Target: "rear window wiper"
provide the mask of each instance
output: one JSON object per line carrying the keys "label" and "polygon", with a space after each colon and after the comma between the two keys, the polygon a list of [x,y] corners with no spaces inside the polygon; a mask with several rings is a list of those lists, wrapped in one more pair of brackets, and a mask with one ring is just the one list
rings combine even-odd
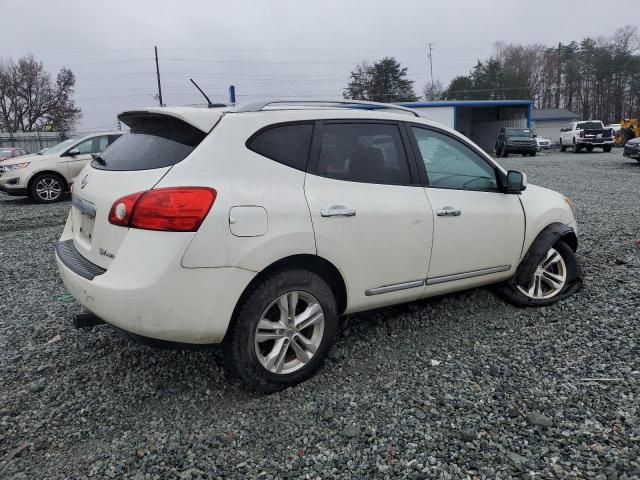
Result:
{"label": "rear window wiper", "polygon": [[106,165],[106,160],[99,154],[92,154],[93,160],[94,161],[102,165]]}

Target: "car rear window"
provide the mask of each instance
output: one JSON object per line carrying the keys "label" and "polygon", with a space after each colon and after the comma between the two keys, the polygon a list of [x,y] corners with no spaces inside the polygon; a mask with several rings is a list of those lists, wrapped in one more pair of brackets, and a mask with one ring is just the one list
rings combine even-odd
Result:
{"label": "car rear window", "polygon": [[602,129],[604,125],[600,122],[589,121],[591,122],[579,122],[578,124],[578,128],[583,129]]}
{"label": "car rear window", "polygon": [[123,115],[119,118],[132,129],[109,146],[92,162],[92,166],[97,169],[117,171],[129,171],[161,168],[174,165],[185,159],[202,141],[206,137],[205,133],[190,125],[176,118],[161,115],[153,116],[145,115]]}
{"label": "car rear window", "polygon": [[304,171],[306,170],[307,160],[311,141],[312,131],[312,124],[287,124],[268,127],[258,132],[247,141],[247,148],[261,155],[291,167]]}

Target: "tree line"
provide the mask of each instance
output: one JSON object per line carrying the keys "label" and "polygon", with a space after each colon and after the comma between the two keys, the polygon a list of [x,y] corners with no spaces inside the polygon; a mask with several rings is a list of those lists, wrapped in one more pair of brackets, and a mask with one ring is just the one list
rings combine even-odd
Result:
{"label": "tree line", "polygon": [[[606,123],[615,123],[623,118],[640,117],[640,37],[636,26],[625,26],[609,37],[591,38],[550,46],[540,44],[524,45],[496,43],[493,56],[485,60],[479,60],[469,74],[455,77],[445,89],[438,81],[424,86],[424,99],[429,100],[481,100],[532,99],[535,108],[566,108],[584,119],[600,119]],[[417,100],[412,82],[407,79],[406,69],[391,57],[372,64],[362,63],[353,71],[344,94],[344,98],[393,102]]]}

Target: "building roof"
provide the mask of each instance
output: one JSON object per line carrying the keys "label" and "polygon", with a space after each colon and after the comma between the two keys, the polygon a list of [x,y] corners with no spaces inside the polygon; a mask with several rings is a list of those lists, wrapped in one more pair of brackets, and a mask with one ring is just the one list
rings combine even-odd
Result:
{"label": "building roof", "polygon": [[399,102],[398,105],[411,108],[422,108],[445,107],[492,107],[501,106],[505,107],[514,106],[528,106],[534,103],[530,100],[451,100],[446,100],[444,101],[410,102]]}
{"label": "building roof", "polygon": [[549,109],[534,109],[532,112],[532,120],[537,121],[565,120],[572,120],[577,118],[578,116],[574,113],[566,109],[560,108],[553,108]]}

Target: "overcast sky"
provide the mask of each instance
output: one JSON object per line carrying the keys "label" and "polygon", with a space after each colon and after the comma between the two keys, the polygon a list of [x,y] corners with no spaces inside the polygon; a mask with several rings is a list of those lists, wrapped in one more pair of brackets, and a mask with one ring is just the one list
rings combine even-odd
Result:
{"label": "overcast sky", "polygon": [[[427,43],[433,43],[434,78],[446,85],[454,75],[467,74],[477,59],[491,55],[494,42],[555,44],[590,37],[607,36],[625,24],[639,23],[640,1],[609,2],[586,0],[581,2],[541,1],[536,2],[476,0],[437,1],[425,0],[226,0],[192,0],[26,1],[0,0],[3,21],[0,30],[0,58],[5,59],[30,53],[44,62],[45,68],[55,75],[61,66],[69,66],[77,76],[75,100],[84,112],[79,129],[115,128],[117,113],[126,109],[157,104],[153,97],[157,92],[153,46],[158,45],[164,102],[169,105],[200,103],[202,99],[187,80],[192,76],[215,101],[226,101],[228,84],[236,85],[238,101],[265,96],[301,96],[339,98],[354,65],[364,59],[373,60],[393,55],[406,67],[419,95],[428,78]],[[608,15],[602,6],[611,5]],[[624,18],[614,12],[625,11]]]}

